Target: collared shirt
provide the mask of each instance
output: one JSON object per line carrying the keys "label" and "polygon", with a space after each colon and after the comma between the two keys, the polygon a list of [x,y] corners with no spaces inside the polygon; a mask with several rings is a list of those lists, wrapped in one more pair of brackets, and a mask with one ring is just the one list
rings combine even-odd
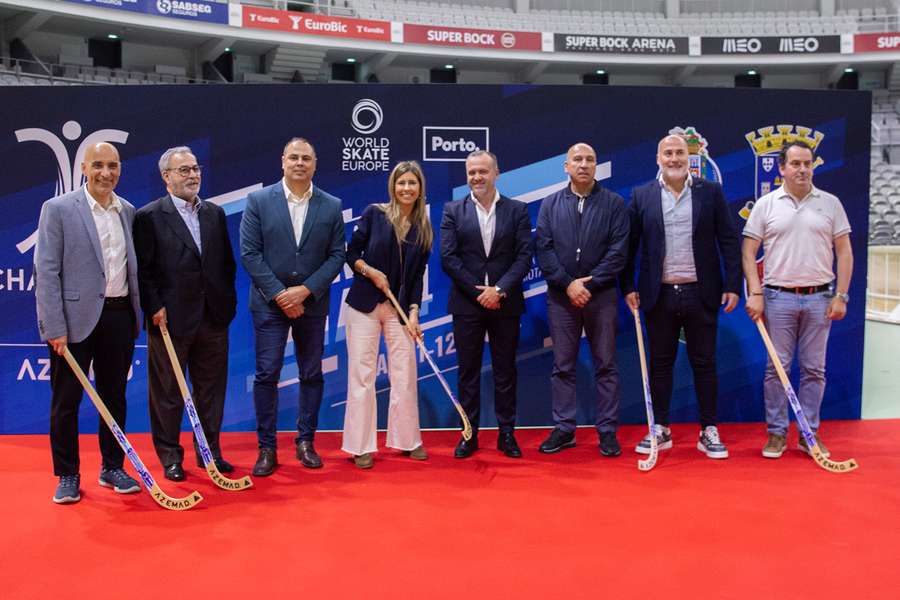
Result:
{"label": "collared shirt", "polygon": [[813,187],[808,195],[802,199],[795,198],[782,186],[760,198],[755,204],[744,228],[743,235],[762,241],[764,251],[764,265],[763,284],[787,287],[803,287],[824,285],[834,280],[833,266],[834,260],[834,239],[852,231],[842,204],[836,196]]}
{"label": "collared shirt", "polygon": [[129,292],[127,277],[127,251],[123,228],[120,216],[122,205],[117,195],[112,194],[113,199],[106,209],[93,198],[85,185],[83,189],[96,227],[103,257],[106,283],[105,297],[120,297],[127,296]]}
{"label": "collared shirt", "polygon": [[178,213],[187,227],[201,255],[202,255],[202,248],[199,219],[199,212],[201,204],[201,200],[198,196],[193,204],[171,194],[169,194]]}
{"label": "collared shirt", "polygon": [[692,178],[689,172],[680,195],[676,197],[674,191],[668,187],[661,172],[658,177],[661,190],[661,204],[664,226],[666,246],[662,275],[662,282],[668,284],[692,283],[697,281],[696,270],[693,251],[693,233],[692,194],[691,190]]}
{"label": "collared shirt", "polygon": [[[469,197],[475,206],[485,253],[486,256],[490,254],[496,226],[496,208],[500,195],[496,189],[490,209],[486,210],[472,192]],[[485,285],[489,285],[489,279],[487,273],[485,273]]]}
{"label": "collared shirt", "polygon": [[289,188],[286,181],[283,178],[282,183],[284,192],[291,217],[295,240],[295,243],[299,244],[308,210],[309,205],[309,201],[313,193],[313,187],[311,183],[306,192],[301,196],[295,195]]}

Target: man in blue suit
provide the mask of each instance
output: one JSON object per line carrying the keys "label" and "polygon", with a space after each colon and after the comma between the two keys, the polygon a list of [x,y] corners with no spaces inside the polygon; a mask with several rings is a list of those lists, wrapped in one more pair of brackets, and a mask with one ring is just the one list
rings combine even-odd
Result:
{"label": "man in blue suit", "polygon": [[[97,143],[86,149],[82,170],[86,183],[84,187],[45,202],[41,211],[34,261],[36,306],[40,336],[50,347],[51,412],[50,436],[54,473],[60,478],[53,501],[60,504],[80,501],[80,465],[78,445],[78,414],[84,390],[62,356],[67,347],[85,373],[93,363],[96,389],[116,422],[124,430],[126,423],[126,382],[139,329],[139,299],[136,257],[132,240],[133,206],[114,192],[122,170],[117,149],[109,143]],[[124,454],[110,430],[101,419],[97,433],[103,462],[98,484],[121,493],[138,493],[140,485],[123,470]]]}
{"label": "man in blue suit", "polygon": [[471,440],[460,439],[454,453],[455,458],[467,458],[477,449],[480,406],[480,378],[485,333],[489,336],[494,383],[494,404],[499,428],[498,449],[510,458],[520,458],[522,454],[513,434],[516,414],[516,350],[518,345],[520,316],[525,310],[522,282],[531,265],[532,248],[530,220],[526,204],[500,195],[495,186],[499,174],[496,157],[490,152],[480,150],[470,153],[465,162],[467,179],[471,194],[445,205],[441,227],[441,251],[442,267],[453,283],[449,293],[448,310],[453,316],[453,328],[459,363],[458,379],[459,397],[473,428]]}
{"label": "man in blue suit", "polygon": [[[741,255],[739,238],[719,183],[691,177],[688,168],[688,145],[680,135],[668,135],[659,142],[657,158],[660,174],[656,180],[635,189],[629,206],[630,234],[628,260],[619,284],[631,309],[643,308],[646,316],[649,348],[651,394],[653,398],[658,448],[664,450],[672,447],[672,438],[668,425],[674,365],[679,345],[679,335],[683,328],[699,406],[700,433],[696,448],[711,458],[722,459],[728,456],[727,448],[721,441],[716,425],[717,379],[715,354],[718,312],[721,305],[728,314],[738,305],[741,280]],[[651,441],[649,433],[635,448],[638,453],[649,454]],[[641,252],[637,291],[634,285],[636,255]]]}
{"label": "man in blue suit", "polygon": [[253,475],[269,476],[277,466],[276,435],[278,393],[277,389],[289,328],[293,336],[300,383],[296,446],[296,456],[306,468],[320,468],[322,462],[313,445],[324,384],[321,365],[331,282],[339,272],[345,260],[345,237],[340,200],[312,185],[316,164],[315,150],[307,140],[295,137],[286,144],[282,157],[283,178],[280,182],[249,194],[240,227],[240,250],[242,263],[251,278],[250,305],[255,331],[256,368],[254,390],[259,452]]}

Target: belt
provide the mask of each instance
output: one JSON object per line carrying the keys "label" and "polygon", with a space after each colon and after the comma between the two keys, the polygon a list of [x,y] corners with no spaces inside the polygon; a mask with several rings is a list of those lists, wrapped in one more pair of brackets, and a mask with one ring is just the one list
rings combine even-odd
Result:
{"label": "belt", "polygon": [[692,288],[697,286],[699,282],[689,282],[687,283],[680,283],[674,284],[662,283],[661,286],[668,287],[676,291]]}
{"label": "belt", "polygon": [[104,306],[125,306],[130,304],[130,296],[126,295],[127,296],[113,297],[108,297],[104,298]]}
{"label": "belt", "polygon": [[788,287],[766,284],[764,287],[775,290],[783,291],[800,295],[809,295],[830,290],[831,285],[830,283],[816,286]]}

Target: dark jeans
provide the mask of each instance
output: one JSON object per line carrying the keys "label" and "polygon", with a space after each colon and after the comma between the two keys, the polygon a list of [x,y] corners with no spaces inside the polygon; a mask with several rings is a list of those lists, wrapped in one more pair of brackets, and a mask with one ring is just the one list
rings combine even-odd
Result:
{"label": "dark jeans", "polygon": [[594,378],[597,392],[595,425],[598,432],[615,432],[618,424],[619,400],[619,381],[615,357],[615,342],[617,322],[617,300],[615,287],[595,292],[585,308],[577,308],[570,303],[565,292],[550,288],[547,295],[547,310],[554,355],[554,363],[551,378],[553,417],[557,427],[565,432],[573,432],[576,427],[577,402],[576,395],[576,383],[577,361],[582,330],[586,333],[594,364]]}
{"label": "dark jeans", "polygon": [[695,389],[698,402],[700,427],[716,425],[717,384],[716,351],[718,309],[711,310],[701,301],[699,286],[695,283],[672,285],[662,284],[657,302],[646,314],[649,349],[650,385],[654,408],[654,416],[657,423],[665,426],[669,426],[669,413],[673,384],[673,368],[678,352],[680,331],[684,329],[687,353],[693,372]]}
{"label": "dark jeans", "polygon": [[[104,307],[99,320],[93,331],[82,341],[68,344],[69,350],[86,375],[93,360],[94,387],[115,421],[124,433],[126,424],[126,383],[133,355],[135,318],[133,309],[128,302]],[[80,465],[78,430],[79,407],[84,393],[81,385],[64,358],[50,349],[51,412],[50,419],[50,436],[54,473],[58,476],[79,474]],[[101,417],[99,421],[98,436],[103,468],[122,468],[125,454]]]}
{"label": "dark jeans", "polygon": [[[228,328],[212,324],[204,312],[204,319],[194,334],[189,336],[170,335],[182,372],[187,368],[191,389],[191,395],[206,438],[213,456],[222,457],[219,442],[227,383],[228,355]],[[148,366],[150,422],[154,446],[161,463],[165,466],[183,461],[184,451],[180,443],[181,424],[184,412],[184,402],[160,332],[155,329],[148,329]],[[200,457],[196,439],[194,439],[195,454]]]}
{"label": "dark jeans", "polygon": [[485,334],[488,333],[495,390],[494,397],[496,418],[501,432],[513,432],[516,417],[517,375],[515,358],[519,337],[520,316],[507,316],[455,314],[453,318],[453,329],[458,358],[458,383],[459,399],[471,423],[475,435],[479,428],[480,406],[481,370]]}
{"label": "dark jeans", "polygon": [[253,392],[257,421],[258,444],[260,448],[276,448],[276,432],[278,408],[278,383],[284,359],[285,345],[289,328],[292,333],[300,382],[297,426],[298,434],[296,441],[312,441],[318,424],[318,415],[323,395],[324,380],[321,367],[326,317],[303,315],[296,319],[290,319],[279,309],[269,309],[252,312],[255,333],[256,369]]}

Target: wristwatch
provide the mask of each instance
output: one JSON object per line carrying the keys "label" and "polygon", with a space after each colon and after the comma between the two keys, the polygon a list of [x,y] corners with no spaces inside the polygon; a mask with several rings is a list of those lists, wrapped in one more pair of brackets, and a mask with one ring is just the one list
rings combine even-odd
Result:
{"label": "wristwatch", "polygon": [[502,296],[503,295],[503,291],[499,286],[495,286],[495,290],[497,294]]}
{"label": "wristwatch", "polygon": [[838,292],[834,294],[836,295],[835,296],[841,299],[846,303],[850,303],[849,302],[850,297],[848,293],[843,293]]}

